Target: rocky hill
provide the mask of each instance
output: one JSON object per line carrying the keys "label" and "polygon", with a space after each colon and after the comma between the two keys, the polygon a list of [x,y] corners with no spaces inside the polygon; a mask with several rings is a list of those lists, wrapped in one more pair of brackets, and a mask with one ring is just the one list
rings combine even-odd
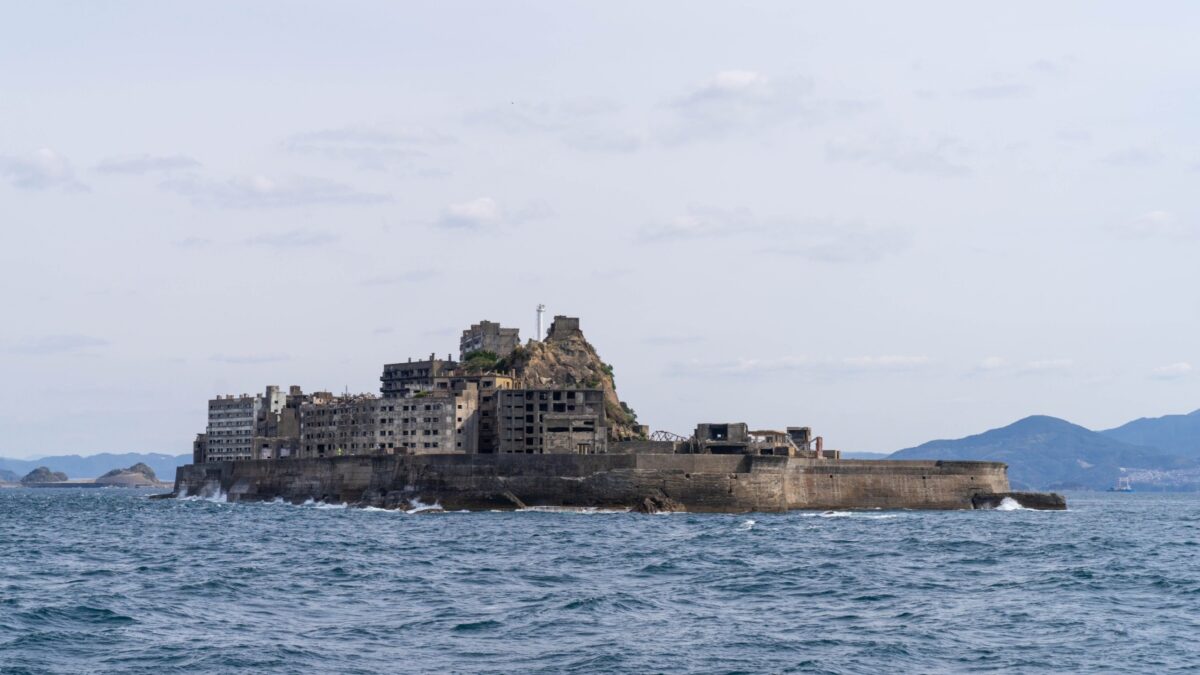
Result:
{"label": "rocky hill", "polygon": [[1135,469],[1165,471],[1187,470],[1195,464],[1193,460],[1153,448],[1130,444],[1057,418],[1045,416],[1030,416],[1005,427],[959,439],[934,441],[893,453],[888,459],[950,459],[1000,461],[1008,464],[1010,480],[1014,489],[1105,489],[1115,484],[1117,478]]}
{"label": "rocky hill", "polygon": [[176,467],[192,462],[192,453],[173,455],[158,453],[103,453],[85,456],[67,455],[45,456],[33,460],[22,459],[0,458],[0,470],[7,470],[16,473],[18,477],[38,467],[45,467],[66,473],[70,477],[76,479],[92,478],[114,467],[123,467],[138,463],[143,463],[153,468],[158,475],[162,475],[167,480],[173,480]]}
{"label": "rocky hill", "polygon": [[602,360],[593,346],[587,341],[579,327],[577,319],[556,316],[546,339],[540,342],[532,340],[498,363],[495,369],[503,371],[513,370],[519,387],[541,387],[552,385],[598,388],[604,391],[606,414],[614,438],[620,440],[640,437],[636,413],[618,397],[615,385],[613,367]]}
{"label": "rocky hill", "polygon": [[69,480],[67,474],[60,472],[54,472],[44,466],[39,467],[28,473],[25,477],[21,479],[21,483],[26,485],[44,483],[48,483],[65,482]]}
{"label": "rocky hill", "polygon": [[153,487],[159,485],[155,472],[151,467],[143,463],[137,463],[125,469],[113,469],[95,480],[97,484],[119,487]]}

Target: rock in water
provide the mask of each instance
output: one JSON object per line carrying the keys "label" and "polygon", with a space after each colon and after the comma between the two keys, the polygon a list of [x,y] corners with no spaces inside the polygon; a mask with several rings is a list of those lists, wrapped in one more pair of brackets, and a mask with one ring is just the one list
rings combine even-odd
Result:
{"label": "rock in water", "polygon": [[98,484],[122,487],[143,487],[159,485],[155,472],[150,466],[140,462],[125,469],[113,469],[94,481]]}
{"label": "rock in water", "polygon": [[32,484],[49,483],[66,482],[70,479],[64,472],[54,472],[46,467],[38,467],[21,479],[21,484]]}

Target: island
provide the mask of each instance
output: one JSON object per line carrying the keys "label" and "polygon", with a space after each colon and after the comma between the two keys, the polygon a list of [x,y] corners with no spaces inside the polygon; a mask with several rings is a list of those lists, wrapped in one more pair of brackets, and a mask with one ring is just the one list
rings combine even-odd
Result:
{"label": "island", "polygon": [[543,335],[540,308],[538,338],[521,344],[517,330],[484,320],[462,331],[457,361],[451,355],[384,364],[379,394],[314,392],[268,386],[262,394],[222,395],[208,401],[208,428],[193,441],[193,463],[178,469],[172,496],[219,495],[230,501],[281,500],[297,503],[308,501],[407,509],[430,504],[447,510],[520,509],[532,507],[590,507],[641,511],[733,512],[814,509],[993,509],[1010,502],[1031,509],[1065,509],[1065,500],[1057,494],[1011,492],[1005,464],[997,462],[920,460],[908,461],[844,459],[808,426],[756,429],[743,422],[700,422],[689,435],[650,430],[617,394],[614,367],[604,361],[583,335],[578,317],[557,316]]}

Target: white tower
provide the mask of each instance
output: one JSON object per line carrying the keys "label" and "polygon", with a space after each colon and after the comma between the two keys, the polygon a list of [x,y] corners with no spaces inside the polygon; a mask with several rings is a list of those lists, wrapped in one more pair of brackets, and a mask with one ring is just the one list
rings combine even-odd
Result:
{"label": "white tower", "polygon": [[544,338],[543,327],[543,315],[545,311],[545,304],[538,304],[536,309],[537,317],[537,341],[541,342]]}

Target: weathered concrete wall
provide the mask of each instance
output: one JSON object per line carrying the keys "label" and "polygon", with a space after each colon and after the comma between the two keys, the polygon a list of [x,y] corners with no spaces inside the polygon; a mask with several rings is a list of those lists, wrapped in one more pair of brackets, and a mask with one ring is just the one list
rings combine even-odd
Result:
{"label": "weathered concrete wall", "polygon": [[974,495],[1007,493],[1009,489],[1005,464],[989,462],[889,461],[826,460],[744,455],[681,455],[626,454],[620,455],[447,455],[346,457],[282,461],[234,461],[181,467],[176,474],[176,494],[191,495],[222,490],[230,500],[318,500],[387,507],[408,507],[412,502],[437,503],[449,510],[546,506],[638,507],[648,500],[665,508],[702,512],[778,511],[792,509],[971,509]]}

